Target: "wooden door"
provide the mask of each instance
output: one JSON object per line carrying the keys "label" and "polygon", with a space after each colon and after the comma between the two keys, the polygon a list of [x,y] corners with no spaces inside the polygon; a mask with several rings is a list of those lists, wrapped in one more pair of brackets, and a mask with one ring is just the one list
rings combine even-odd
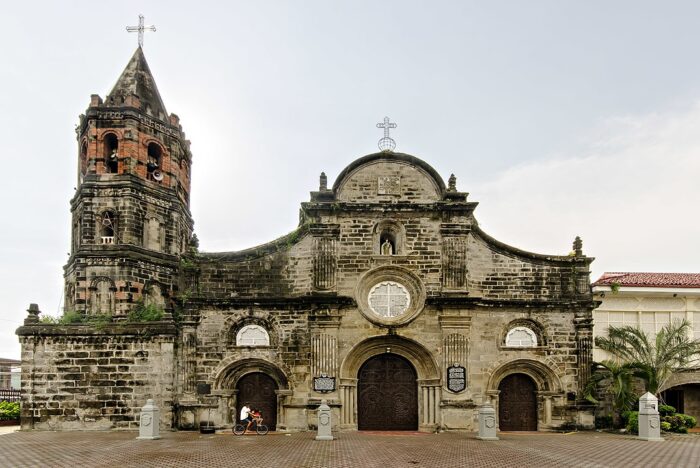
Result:
{"label": "wooden door", "polygon": [[536,386],[533,380],[528,376],[524,374],[511,374],[503,379],[499,386],[499,427],[501,431],[537,431],[537,409]]}
{"label": "wooden door", "polygon": [[361,368],[358,375],[358,430],[418,430],[417,378],[415,370],[407,360],[398,355],[387,353],[370,358]]}
{"label": "wooden door", "polygon": [[240,409],[245,405],[251,408],[260,410],[264,419],[263,424],[267,425],[270,430],[275,430],[276,426],[277,396],[275,392],[277,386],[274,380],[266,374],[260,373],[253,373],[243,376],[238,382],[236,388],[238,390],[237,403],[238,409],[237,420],[240,416]]}

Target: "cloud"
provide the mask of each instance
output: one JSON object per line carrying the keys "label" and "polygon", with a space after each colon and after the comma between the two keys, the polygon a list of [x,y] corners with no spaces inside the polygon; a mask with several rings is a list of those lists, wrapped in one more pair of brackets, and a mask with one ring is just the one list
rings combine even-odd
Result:
{"label": "cloud", "polygon": [[498,238],[519,247],[545,253],[567,254],[574,236],[579,234],[584,240],[584,252],[597,258],[593,265],[594,279],[604,271],[700,271],[700,218],[698,211],[700,198],[700,102],[689,108],[640,116],[622,116],[608,119],[587,137],[577,154],[564,154],[511,168],[495,179],[475,186],[471,191],[475,200],[483,201],[477,212],[482,228]]}

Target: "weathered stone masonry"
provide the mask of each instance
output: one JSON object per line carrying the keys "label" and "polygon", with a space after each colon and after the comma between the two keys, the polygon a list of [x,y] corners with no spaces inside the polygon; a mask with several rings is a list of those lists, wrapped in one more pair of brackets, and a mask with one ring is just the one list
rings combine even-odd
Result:
{"label": "weathered stone masonry", "polygon": [[[243,402],[261,407],[268,423],[278,430],[306,430],[315,426],[315,409],[323,397],[331,405],[335,429],[476,429],[476,407],[488,401],[497,407],[500,428],[514,430],[548,430],[569,422],[592,424],[590,409],[579,398],[590,368],[592,300],[589,283],[590,258],[583,255],[579,241],[569,256],[549,256],[526,252],[499,242],[482,231],[473,214],[478,205],[457,189],[454,176],[447,185],[428,163],[407,154],[384,152],[360,157],[340,173],[331,189],[324,174],[308,202],[302,203],[299,229],[270,243],[239,252],[198,253],[189,212],[189,169],[193,160],[176,116],[166,113],[140,48],[104,103],[95,95],[78,131],[80,169],[78,190],[70,205],[73,212],[73,252],[66,268],[66,311],[103,319],[99,324],[51,325],[39,323],[34,310],[18,331],[23,347],[23,427],[42,429],[134,428],[145,399],[153,397],[161,409],[161,427],[191,429],[206,419],[227,426]],[[128,313],[145,305],[165,310],[161,322],[133,322]],[[449,369],[458,375],[463,368],[466,382],[450,381]]]}

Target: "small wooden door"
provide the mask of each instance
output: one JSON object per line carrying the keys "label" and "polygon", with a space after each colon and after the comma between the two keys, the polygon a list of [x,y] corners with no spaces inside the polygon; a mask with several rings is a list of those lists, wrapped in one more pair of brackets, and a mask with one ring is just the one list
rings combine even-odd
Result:
{"label": "small wooden door", "polygon": [[236,419],[240,418],[240,409],[245,405],[251,408],[257,409],[262,413],[263,423],[268,426],[269,430],[275,430],[276,426],[277,396],[275,392],[277,386],[274,380],[266,374],[260,373],[253,373],[243,376],[238,382],[236,388],[238,392],[237,400],[238,412]]}
{"label": "small wooden door", "polygon": [[361,368],[358,375],[358,430],[418,430],[417,378],[416,372],[410,363],[402,357],[394,354],[387,353],[370,358]]}
{"label": "small wooden door", "polygon": [[499,427],[501,431],[537,431],[537,409],[536,386],[533,380],[528,376],[524,374],[511,374],[503,379],[499,385]]}

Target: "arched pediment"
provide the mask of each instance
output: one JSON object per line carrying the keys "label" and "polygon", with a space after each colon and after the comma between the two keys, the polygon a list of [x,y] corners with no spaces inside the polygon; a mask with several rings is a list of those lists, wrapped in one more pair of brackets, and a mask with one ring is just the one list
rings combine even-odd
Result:
{"label": "arched pediment", "polygon": [[416,157],[401,153],[384,152],[367,155],[356,160],[345,168],[338,177],[332,189],[338,201],[367,203],[380,202],[394,199],[404,201],[419,203],[428,203],[441,200],[445,192],[445,183],[438,173],[430,165]]}

